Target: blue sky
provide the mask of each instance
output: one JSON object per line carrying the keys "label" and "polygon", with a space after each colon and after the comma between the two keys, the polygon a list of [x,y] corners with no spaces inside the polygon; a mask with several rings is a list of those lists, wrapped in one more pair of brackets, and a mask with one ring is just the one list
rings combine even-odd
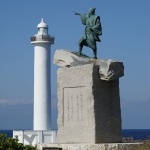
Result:
{"label": "blue sky", "polygon": [[[30,43],[30,37],[37,33],[37,25],[41,20],[42,16],[49,27],[49,33],[51,36],[55,36],[55,43],[51,48],[51,82],[52,104],[52,128],[56,128],[57,108],[57,74],[56,74],[58,67],[52,63],[54,53],[56,49],[66,49],[74,51],[78,51],[78,41],[83,34],[84,28],[79,17],[74,15],[73,10],[81,13],[87,13],[89,8],[96,7],[96,14],[100,15],[102,24],[103,34],[100,38],[102,42],[97,44],[98,50],[98,58],[105,59],[114,59],[123,62],[125,67],[125,76],[120,79],[120,91],[122,114],[122,127],[125,129],[133,129],[150,128],[150,78],[150,70],[149,66],[150,62],[150,8],[149,10],[150,0],[112,0],[114,1],[106,0],[81,0],[31,0],[33,1],[27,0],[26,1],[14,0],[16,1],[0,0],[0,17],[1,21],[0,28],[0,129],[32,129],[33,119],[33,57],[34,59],[33,47]],[[88,48],[84,47],[83,52],[92,57],[92,50]]]}

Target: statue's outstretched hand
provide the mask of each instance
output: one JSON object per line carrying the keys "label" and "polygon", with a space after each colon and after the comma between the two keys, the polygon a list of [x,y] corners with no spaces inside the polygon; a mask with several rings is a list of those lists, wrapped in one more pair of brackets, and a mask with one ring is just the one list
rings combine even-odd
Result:
{"label": "statue's outstretched hand", "polygon": [[75,15],[80,15],[80,14],[74,11],[73,11]]}

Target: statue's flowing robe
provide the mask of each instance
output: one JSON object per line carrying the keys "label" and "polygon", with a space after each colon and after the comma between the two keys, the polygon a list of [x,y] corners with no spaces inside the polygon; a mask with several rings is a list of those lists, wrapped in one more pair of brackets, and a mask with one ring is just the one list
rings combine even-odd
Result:
{"label": "statue's flowing robe", "polygon": [[102,30],[101,26],[100,17],[95,15],[93,15],[89,16],[84,14],[80,14],[81,20],[83,25],[86,25],[84,33],[82,37],[79,41],[79,46],[82,42],[82,44],[89,47],[93,49],[96,49],[96,41],[100,42],[100,40],[99,36],[102,35]]}

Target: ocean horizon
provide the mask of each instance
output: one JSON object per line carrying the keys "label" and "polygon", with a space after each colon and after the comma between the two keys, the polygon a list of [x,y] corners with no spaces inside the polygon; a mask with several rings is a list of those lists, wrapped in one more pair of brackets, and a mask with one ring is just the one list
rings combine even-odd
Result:
{"label": "ocean horizon", "polygon": [[[145,140],[149,138],[150,138],[150,129],[122,129],[122,137],[128,138],[126,137],[132,137],[136,140],[141,140],[139,139],[144,140]],[[13,137],[13,130],[0,130],[0,133],[7,134],[8,137]],[[33,130],[31,129],[22,129],[25,130]],[[16,130],[23,130],[21,129],[13,129]],[[51,129],[54,130],[58,130],[56,129]]]}

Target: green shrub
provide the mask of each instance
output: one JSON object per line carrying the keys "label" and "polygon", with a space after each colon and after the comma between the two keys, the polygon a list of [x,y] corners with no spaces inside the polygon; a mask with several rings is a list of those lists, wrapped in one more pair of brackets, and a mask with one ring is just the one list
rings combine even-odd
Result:
{"label": "green shrub", "polygon": [[18,139],[16,138],[8,138],[6,134],[4,134],[0,133],[0,150],[36,150],[36,147],[35,147],[28,145],[24,146],[22,143],[18,143]]}

